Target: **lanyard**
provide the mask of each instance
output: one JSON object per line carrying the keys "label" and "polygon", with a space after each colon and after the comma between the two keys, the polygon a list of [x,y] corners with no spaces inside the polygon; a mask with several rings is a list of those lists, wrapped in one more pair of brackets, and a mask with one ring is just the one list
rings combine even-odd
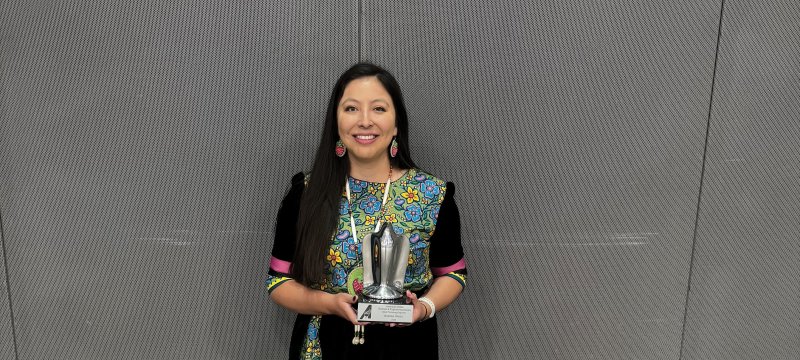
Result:
{"label": "lanyard", "polygon": [[[349,176],[346,180],[346,192],[348,203],[348,211],[350,215],[350,223],[352,231],[352,235],[354,239],[357,243],[359,241],[356,230],[357,231],[355,223],[352,209],[350,188],[349,185]],[[381,213],[383,213],[385,208],[388,197],[389,191],[390,186],[392,181],[391,178],[391,169],[390,174],[386,184],[385,189],[383,196],[382,204]],[[373,232],[380,229],[381,222],[380,218],[376,220],[376,226]]]}

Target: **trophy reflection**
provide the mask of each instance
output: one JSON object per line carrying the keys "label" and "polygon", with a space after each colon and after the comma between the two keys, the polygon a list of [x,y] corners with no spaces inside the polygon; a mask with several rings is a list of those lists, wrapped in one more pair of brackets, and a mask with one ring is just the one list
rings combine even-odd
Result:
{"label": "trophy reflection", "polygon": [[411,323],[413,315],[413,305],[406,303],[404,284],[405,274],[408,262],[410,243],[407,235],[398,235],[390,224],[385,222],[378,231],[364,237],[362,244],[364,288],[357,309],[357,318],[359,322],[406,323]]}

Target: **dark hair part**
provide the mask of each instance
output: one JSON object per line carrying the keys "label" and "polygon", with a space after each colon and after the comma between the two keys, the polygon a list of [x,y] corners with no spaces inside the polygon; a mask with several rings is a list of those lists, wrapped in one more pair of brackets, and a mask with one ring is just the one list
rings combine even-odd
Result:
{"label": "dark hair part", "polygon": [[[362,62],[354,65],[342,74],[335,84],[329,100],[323,130],[312,168],[309,181],[301,198],[297,228],[295,256],[293,260],[292,275],[296,280],[306,285],[319,284],[322,280],[325,267],[325,257],[330,240],[335,234],[338,224],[340,199],[349,171],[349,164],[347,156],[340,158],[335,155],[335,143],[339,140],[337,110],[345,88],[351,81],[362,77],[375,76],[390,95],[395,109],[395,123],[398,130],[396,137],[399,149],[396,157],[389,159],[394,169],[409,169],[416,166],[410,156],[408,138],[408,122],[406,110],[398,82],[388,71],[372,63]],[[357,234],[352,234],[358,242]]]}

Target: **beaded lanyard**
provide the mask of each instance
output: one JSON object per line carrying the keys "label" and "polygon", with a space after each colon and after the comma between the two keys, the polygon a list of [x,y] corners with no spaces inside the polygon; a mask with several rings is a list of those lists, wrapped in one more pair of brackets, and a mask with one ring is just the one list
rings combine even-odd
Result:
{"label": "beaded lanyard", "polygon": [[[376,227],[374,231],[378,231],[380,228],[381,222],[385,215],[386,209],[386,203],[388,198],[389,190],[392,180],[392,167],[390,163],[389,176],[385,188],[380,212],[376,221]],[[350,224],[353,238],[356,243],[359,241],[353,214],[351,195],[349,184],[349,177],[346,181],[346,193],[348,204],[348,210],[350,217]],[[354,336],[351,343],[354,345],[364,344],[364,333],[365,329],[363,325],[355,325]]]}
{"label": "beaded lanyard", "polygon": [[[385,205],[387,201],[389,192],[389,188],[391,184],[392,168],[390,164],[389,177],[387,181],[382,201],[381,211],[376,221],[376,226],[374,231],[380,230],[381,221],[385,215],[386,209]],[[346,184],[346,194],[348,202],[348,210],[350,217],[350,223],[354,240],[358,241],[357,230],[355,223],[353,214],[352,205],[351,194],[349,184],[349,179],[347,179]]]}

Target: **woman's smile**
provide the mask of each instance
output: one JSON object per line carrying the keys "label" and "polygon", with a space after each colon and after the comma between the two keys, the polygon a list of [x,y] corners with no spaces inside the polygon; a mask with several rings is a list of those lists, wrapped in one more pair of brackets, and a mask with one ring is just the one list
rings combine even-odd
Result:
{"label": "woman's smile", "polygon": [[379,136],[372,134],[374,135],[354,135],[355,141],[363,145],[369,145],[374,143],[378,137]]}

